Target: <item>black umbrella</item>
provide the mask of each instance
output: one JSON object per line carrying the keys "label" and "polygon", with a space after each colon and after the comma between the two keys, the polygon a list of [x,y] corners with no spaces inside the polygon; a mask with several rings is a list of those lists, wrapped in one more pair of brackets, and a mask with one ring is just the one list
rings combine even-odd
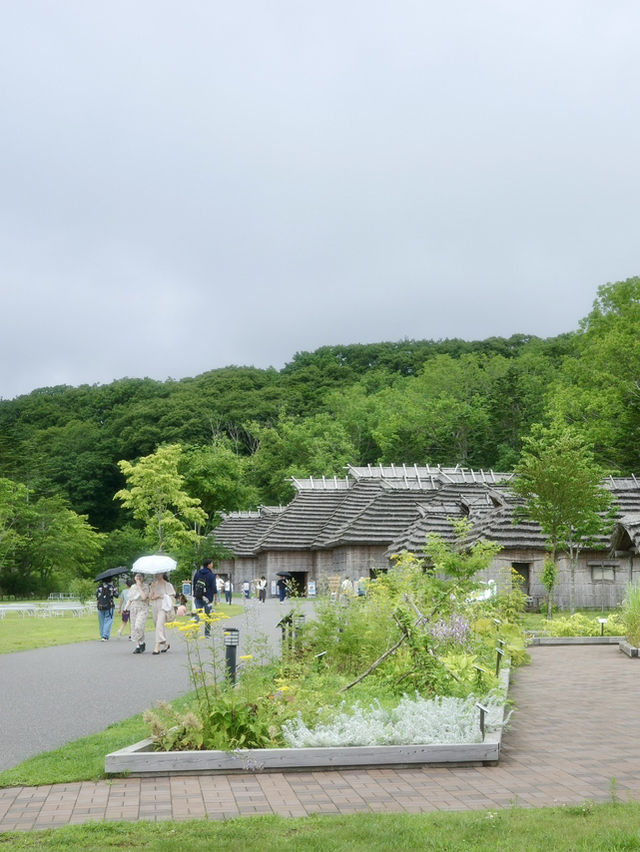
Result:
{"label": "black umbrella", "polygon": [[286,571],[282,571],[277,573],[277,576],[286,577],[291,577],[292,575],[291,573]]}
{"label": "black umbrella", "polygon": [[119,566],[119,567],[108,569],[95,577],[95,581],[99,581],[107,579],[124,574],[129,572],[130,569],[127,567]]}

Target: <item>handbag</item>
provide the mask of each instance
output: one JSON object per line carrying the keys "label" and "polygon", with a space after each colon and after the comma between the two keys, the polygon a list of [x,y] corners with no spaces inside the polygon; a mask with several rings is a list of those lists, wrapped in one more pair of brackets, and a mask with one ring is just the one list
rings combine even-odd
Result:
{"label": "handbag", "polygon": [[161,607],[163,611],[168,612],[173,611],[173,603],[169,594],[165,594],[162,599]]}

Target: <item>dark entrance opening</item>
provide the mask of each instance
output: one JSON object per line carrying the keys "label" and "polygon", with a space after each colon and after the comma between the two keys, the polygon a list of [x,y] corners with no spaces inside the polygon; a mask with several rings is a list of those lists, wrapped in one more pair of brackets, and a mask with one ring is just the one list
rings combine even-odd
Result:
{"label": "dark entrance opening", "polygon": [[522,581],[522,590],[528,597],[530,593],[530,572],[531,564],[522,562],[513,562],[512,567],[520,577]]}
{"label": "dark entrance opening", "polygon": [[287,578],[289,591],[289,596],[305,597],[307,593],[307,580],[308,572],[291,572],[291,577]]}

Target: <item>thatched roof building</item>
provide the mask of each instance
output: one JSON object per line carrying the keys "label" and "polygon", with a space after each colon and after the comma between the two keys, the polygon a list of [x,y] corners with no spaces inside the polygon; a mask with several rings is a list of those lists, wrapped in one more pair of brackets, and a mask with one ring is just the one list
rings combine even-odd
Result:
{"label": "thatched roof building", "polygon": [[[471,470],[460,467],[382,465],[361,467],[349,466],[345,477],[292,479],[297,494],[286,507],[261,507],[257,512],[233,512],[224,516],[215,536],[234,556],[222,562],[220,570],[231,574],[236,582],[262,575],[274,582],[278,572],[289,571],[302,591],[319,587],[331,577],[367,577],[388,568],[395,555],[405,550],[421,555],[428,535],[434,533],[453,543],[456,520],[466,519],[470,526],[467,542],[482,538],[497,542],[502,548],[486,578],[510,583],[511,568],[519,573],[534,606],[546,595],[539,578],[547,551],[545,537],[539,527],[522,513],[522,503],[509,486],[514,474]],[[605,536],[590,549],[581,552],[577,575],[571,575],[566,559],[559,559],[558,603],[565,607],[569,600],[569,582],[573,583],[577,606],[610,606],[620,601],[629,581],[634,581],[640,569],[640,482],[634,477],[608,477],[602,484],[613,493],[616,517],[611,539]]]}

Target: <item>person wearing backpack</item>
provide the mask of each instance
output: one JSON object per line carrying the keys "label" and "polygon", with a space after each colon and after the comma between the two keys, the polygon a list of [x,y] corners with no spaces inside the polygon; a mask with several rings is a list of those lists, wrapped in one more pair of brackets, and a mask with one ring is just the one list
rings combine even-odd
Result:
{"label": "person wearing backpack", "polygon": [[[209,615],[211,611],[213,601],[216,594],[216,577],[211,568],[213,561],[210,557],[203,560],[202,566],[195,573],[193,577],[193,590],[194,602],[196,609],[196,619],[197,617],[197,610],[204,610],[205,614]],[[210,636],[211,627],[209,622],[205,622],[205,628],[204,632],[205,636]]]}
{"label": "person wearing backpack", "polygon": [[96,593],[100,637],[101,641],[108,641],[110,637],[110,632],[112,624],[114,612],[114,599],[117,595],[117,589],[111,581],[107,580],[103,580],[97,588]]}

